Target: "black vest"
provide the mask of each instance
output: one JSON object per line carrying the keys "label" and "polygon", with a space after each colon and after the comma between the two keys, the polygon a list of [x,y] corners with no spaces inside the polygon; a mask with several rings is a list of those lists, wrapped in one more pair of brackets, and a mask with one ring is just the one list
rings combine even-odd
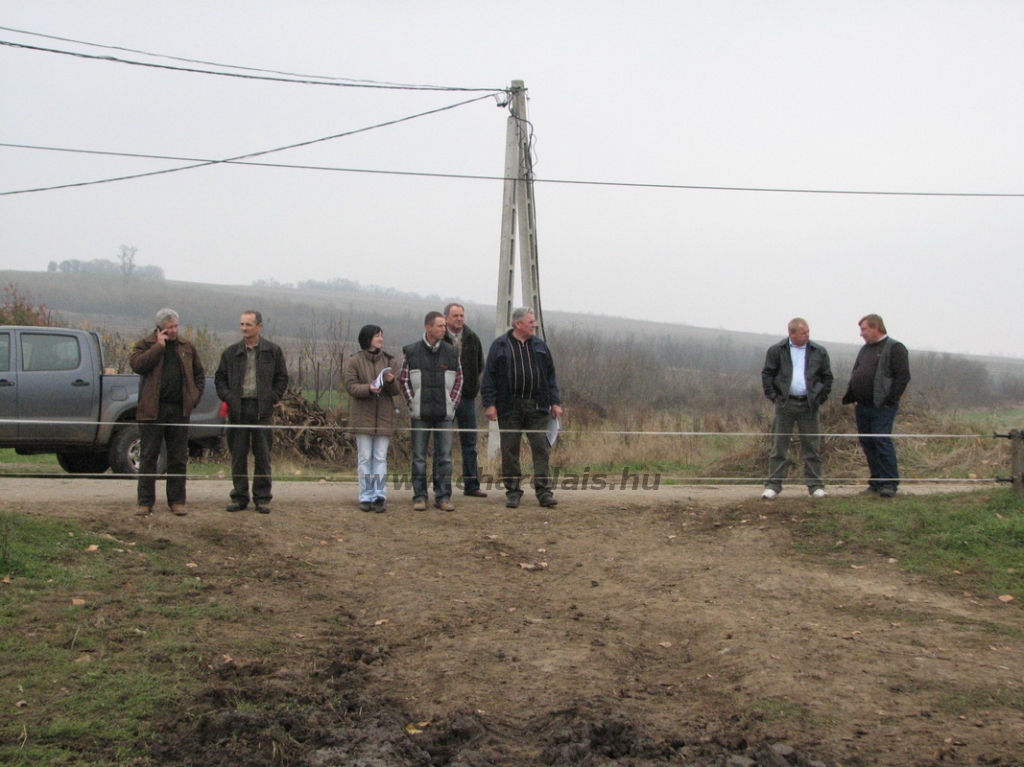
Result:
{"label": "black vest", "polygon": [[459,353],[455,346],[442,340],[438,352],[432,352],[422,339],[403,348],[409,370],[409,382],[413,392],[413,400],[409,404],[410,416],[415,419],[431,421],[448,420],[454,418],[454,406],[451,399],[450,393],[459,369]]}

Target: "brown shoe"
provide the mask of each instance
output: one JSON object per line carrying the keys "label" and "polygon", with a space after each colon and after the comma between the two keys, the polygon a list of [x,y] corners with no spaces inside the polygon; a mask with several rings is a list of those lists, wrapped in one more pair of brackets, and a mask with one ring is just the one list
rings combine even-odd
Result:
{"label": "brown shoe", "polygon": [[140,504],[137,507],[135,514],[137,516],[147,516],[151,514],[153,510],[153,506]]}
{"label": "brown shoe", "polygon": [[187,515],[187,510],[185,504],[171,504],[170,509],[171,513],[177,516],[183,516]]}
{"label": "brown shoe", "polygon": [[427,506],[426,505],[426,499],[415,499],[413,505],[413,510],[420,511],[425,511]]}
{"label": "brown shoe", "polygon": [[439,500],[435,502],[435,506],[439,509],[448,512],[453,512],[455,509],[455,507],[448,498],[443,500]]}
{"label": "brown shoe", "polygon": [[487,493],[477,488],[472,490],[466,490],[463,494],[470,497],[485,498],[487,497]]}

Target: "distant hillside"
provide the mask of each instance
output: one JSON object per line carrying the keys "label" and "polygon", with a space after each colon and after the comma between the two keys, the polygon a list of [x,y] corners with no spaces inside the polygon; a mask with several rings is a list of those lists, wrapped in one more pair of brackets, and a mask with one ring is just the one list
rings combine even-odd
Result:
{"label": "distant hillside", "polygon": [[[180,312],[184,324],[207,329],[225,341],[235,338],[239,314],[249,308],[259,309],[264,315],[267,335],[282,341],[315,337],[353,344],[360,327],[371,322],[384,328],[389,347],[399,347],[422,334],[422,319],[427,310],[442,310],[447,301],[459,301],[466,306],[468,322],[486,340],[494,335],[495,306],[462,301],[457,297],[427,299],[360,290],[312,290],[289,287],[241,285],[228,286],[134,277],[125,287],[119,275],[78,274],[0,270],[0,284],[14,283],[61,316],[67,324],[103,328],[131,335],[148,330],[155,310],[168,305]],[[556,348],[559,338],[593,334],[600,338],[634,342],[657,353],[692,344],[696,359],[729,359],[731,369],[759,370],[767,346],[783,337],[781,332],[758,334],[588,314],[560,312],[545,307],[546,333]],[[1024,360],[1010,358],[954,355],[983,363],[993,377],[1024,378]],[[848,370],[860,345],[822,341],[826,342],[838,373]]]}
{"label": "distant hillside", "polygon": [[[314,321],[320,328],[335,318],[353,326],[352,339],[364,323],[381,324],[392,342],[416,338],[422,331],[422,318],[428,310],[441,310],[451,300],[465,304],[469,323],[485,338],[493,335],[495,306],[463,301],[458,296],[431,300],[358,291],[312,290],[276,286],[224,285],[133,278],[126,288],[119,275],[78,274],[0,270],[0,284],[14,283],[60,314],[68,324],[76,325],[83,322],[125,332],[140,332],[149,326],[152,313],[166,305],[178,310],[185,324],[205,326],[214,333],[230,337],[236,333],[239,313],[248,307],[262,310],[269,333],[297,339]],[[585,314],[559,312],[544,309],[549,334],[572,329],[595,332],[603,336],[635,336],[640,342],[650,338],[712,342],[728,339],[730,346],[762,348],[778,338],[774,335],[753,334]]]}

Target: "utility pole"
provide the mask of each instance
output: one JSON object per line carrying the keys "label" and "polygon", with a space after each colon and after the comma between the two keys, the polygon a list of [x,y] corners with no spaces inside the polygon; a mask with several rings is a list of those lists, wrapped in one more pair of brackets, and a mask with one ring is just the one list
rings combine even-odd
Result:
{"label": "utility pole", "polygon": [[[496,308],[495,337],[511,329],[514,305],[514,283],[517,248],[519,252],[523,304],[533,308],[537,324],[536,334],[544,339],[545,334],[540,292],[531,145],[531,127],[527,117],[527,91],[523,81],[511,81],[511,95],[507,125],[505,172]],[[497,421],[492,421],[489,426],[488,439],[488,454],[492,459],[499,454],[500,436]]]}
{"label": "utility pole", "polygon": [[537,335],[544,339],[545,335],[540,293],[532,157],[530,142],[531,132],[527,114],[527,91],[522,81],[511,81],[510,113],[507,122],[506,159],[499,262],[495,336],[510,329],[514,302],[515,255],[518,246],[522,286],[523,304],[533,308],[537,323]]}

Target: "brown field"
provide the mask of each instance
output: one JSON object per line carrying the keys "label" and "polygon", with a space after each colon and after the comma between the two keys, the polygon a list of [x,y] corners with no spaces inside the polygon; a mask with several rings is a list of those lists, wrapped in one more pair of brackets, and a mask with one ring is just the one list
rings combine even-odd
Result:
{"label": "brown field", "polygon": [[[746,765],[1019,765],[1024,745],[1024,636],[1019,606],[943,590],[908,575],[890,560],[811,561],[794,551],[802,519],[817,507],[795,486],[773,504],[756,501],[759,488],[727,486],[561,492],[557,509],[543,510],[528,496],[519,511],[506,510],[499,493],[482,500],[457,497],[457,512],[412,512],[408,498],[393,492],[388,514],[359,513],[353,484],[278,482],[272,515],[226,514],[227,481],[190,481],[190,515],[179,519],[162,510],[147,519],[132,516],[133,485],[126,481],[0,479],[3,511],[73,518],[88,529],[111,536],[103,555],[124,568],[124,592],[92,606],[81,630],[99,635],[97,653],[117,653],[114,636],[129,629],[133,569],[146,566],[127,554],[133,544],[182,551],[200,585],[195,598],[244,606],[251,619],[202,627],[190,658],[152,658],[153,664],[190,664],[204,691],[163,716],[164,741],[148,745],[143,764],[266,765]],[[66,606],[38,604],[35,620],[12,627],[16,631],[63,630],[46,622]]]}

